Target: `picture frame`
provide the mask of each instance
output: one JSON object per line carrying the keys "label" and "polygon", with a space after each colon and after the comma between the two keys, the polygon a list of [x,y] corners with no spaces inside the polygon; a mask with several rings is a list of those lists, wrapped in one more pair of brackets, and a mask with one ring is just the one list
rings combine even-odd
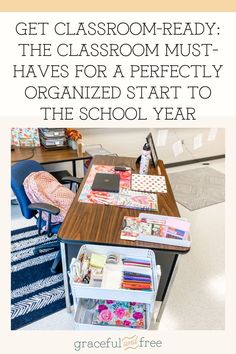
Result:
{"label": "picture frame", "polygon": [[150,147],[151,158],[153,166],[156,168],[158,163],[158,157],[155,146],[153,138],[152,133],[149,133],[147,137],[146,136],[146,140]]}

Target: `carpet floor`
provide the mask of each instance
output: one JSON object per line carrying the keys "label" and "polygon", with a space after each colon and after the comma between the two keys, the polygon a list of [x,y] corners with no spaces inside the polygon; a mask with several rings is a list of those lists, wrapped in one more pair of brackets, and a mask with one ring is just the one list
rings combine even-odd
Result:
{"label": "carpet floor", "polygon": [[169,177],[172,188],[176,201],[182,205],[189,210],[192,211],[210,206],[216,204],[220,203],[225,201],[225,175],[212,168],[208,167],[204,167],[173,173],[169,173]]}
{"label": "carpet floor", "polygon": [[[56,255],[57,251],[49,249],[37,255],[32,254],[35,246],[48,241],[48,236],[39,236],[35,226],[13,231],[11,234],[11,330],[18,329],[33,322],[43,318],[65,308],[65,298],[62,272],[54,275],[50,273],[50,268]],[[55,241],[53,237],[49,241]]]}

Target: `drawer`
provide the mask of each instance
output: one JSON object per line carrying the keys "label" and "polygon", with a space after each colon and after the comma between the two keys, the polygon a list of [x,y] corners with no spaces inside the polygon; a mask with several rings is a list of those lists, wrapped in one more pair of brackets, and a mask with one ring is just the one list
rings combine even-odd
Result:
{"label": "drawer", "polygon": [[151,304],[155,302],[157,292],[160,280],[161,273],[160,266],[156,265],[156,261],[154,251],[147,249],[143,249],[119,247],[92,245],[83,245],[81,248],[78,256],[83,253],[90,255],[93,253],[108,255],[113,253],[122,257],[132,257],[149,260],[151,264],[150,268],[128,266],[122,265],[121,267],[121,271],[126,270],[133,272],[139,272],[150,275],[152,279],[152,290],[150,291],[131,290],[119,288],[99,287],[90,286],[89,284],[79,283],[74,282],[70,273],[70,281],[74,303],[77,303],[79,298],[103,299],[106,300],[112,299],[113,300],[147,303]]}
{"label": "drawer", "polygon": [[[81,299],[79,299],[77,305],[75,309],[74,322],[75,320],[75,329],[82,330],[139,330],[148,330],[150,326],[153,314],[153,310],[152,307],[148,304],[146,304],[146,317],[145,322],[146,324],[144,329],[140,329],[127,327],[103,325],[92,324],[92,321],[94,310],[88,310],[85,308]],[[86,312],[87,310],[87,314],[86,316]]]}

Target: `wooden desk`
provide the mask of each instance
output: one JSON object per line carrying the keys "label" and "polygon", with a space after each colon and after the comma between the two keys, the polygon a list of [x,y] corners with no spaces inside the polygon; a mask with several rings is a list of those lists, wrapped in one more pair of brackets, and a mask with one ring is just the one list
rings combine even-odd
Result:
{"label": "wooden desk", "polygon": [[25,148],[15,147],[15,150],[11,151],[11,160],[13,164],[19,161],[27,159],[31,159],[43,164],[57,163],[64,162],[72,162],[73,175],[76,176],[76,160],[84,160],[92,157],[88,153],[84,153],[80,156],[77,155],[77,151],[73,150],[70,148],[52,150],[48,150],[41,146],[40,147],[30,148]]}
{"label": "wooden desk", "polygon": [[[86,243],[108,244],[112,245],[137,247],[159,249],[183,253],[188,251],[189,248],[180,247],[160,244],[140,241],[135,242],[127,240],[121,240],[120,235],[121,227],[124,216],[138,216],[141,210],[133,209],[121,208],[117,206],[110,206],[99,204],[78,203],[78,196],[84,185],[86,178],[84,178],[77,195],[73,202],[63,223],[58,235],[61,241],[69,242],[70,241],[76,241]],[[167,187],[168,193],[158,193],[158,202],[159,214],[173,216],[180,216],[163,162],[159,160],[159,167],[162,175],[166,176]],[[96,156],[93,160],[93,164],[116,165],[123,165],[132,167],[133,172],[137,172],[137,167],[133,158],[128,158],[109,156]],[[157,174],[156,169],[150,169],[150,174]],[[91,165],[88,172],[89,173]]]}
{"label": "wooden desk", "polygon": [[[157,263],[162,265],[162,288],[159,292],[160,300],[164,306],[174,276],[176,272],[178,256],[189,251],[189,248],[138,241],[120,240],[121,227],[124,216],[138,216],[141,210],[123,208],[116,206],[82,203],[77,201],[86,179],[86,175],[60,229],[58,235],[61,242],[61,247],[64,279],[66,294],[67,309],[70,309],[67,272],[71,258],[76,255],[80,246],[85,243],[113,245],[113,246],[136,247],[153,249],[156,253]],[[180,216],[173,194],[163,162],[159,160],[158,169],[151,168],[149,174],[157,174],[157,170],[166,177],[167,189],[168,193],[158,193],[158,213],[163,215],[176,216]],[[126,157],[108,156],[97,156],[92,160],[93,164],[115,165],[123,165],[131,167],[133,172],[138,172],[135,159]],[[88,174],[91,168],[91,164],[87,173]],[[161,313],[163,312],[163,307]]]}

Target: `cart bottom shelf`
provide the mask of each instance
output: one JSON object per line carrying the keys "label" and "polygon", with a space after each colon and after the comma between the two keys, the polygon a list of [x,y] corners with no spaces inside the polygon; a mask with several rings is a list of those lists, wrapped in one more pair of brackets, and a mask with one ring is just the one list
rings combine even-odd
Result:
{"label": "cart bottom shelf", "polygon": [[152,310],[149,304],[146,304],[146,311],[145,328],[135,328],[123,326],[109,325],[105,325],[93,324],[93,318],[95,311],[94,309],[88,309],[88,308],[84,306],[83,302],[80,298],[76,305],[75,310],[75,314],[74,318],[75,324],[75,329],[82,330],[148,330],[150,326],[153,315]]}

